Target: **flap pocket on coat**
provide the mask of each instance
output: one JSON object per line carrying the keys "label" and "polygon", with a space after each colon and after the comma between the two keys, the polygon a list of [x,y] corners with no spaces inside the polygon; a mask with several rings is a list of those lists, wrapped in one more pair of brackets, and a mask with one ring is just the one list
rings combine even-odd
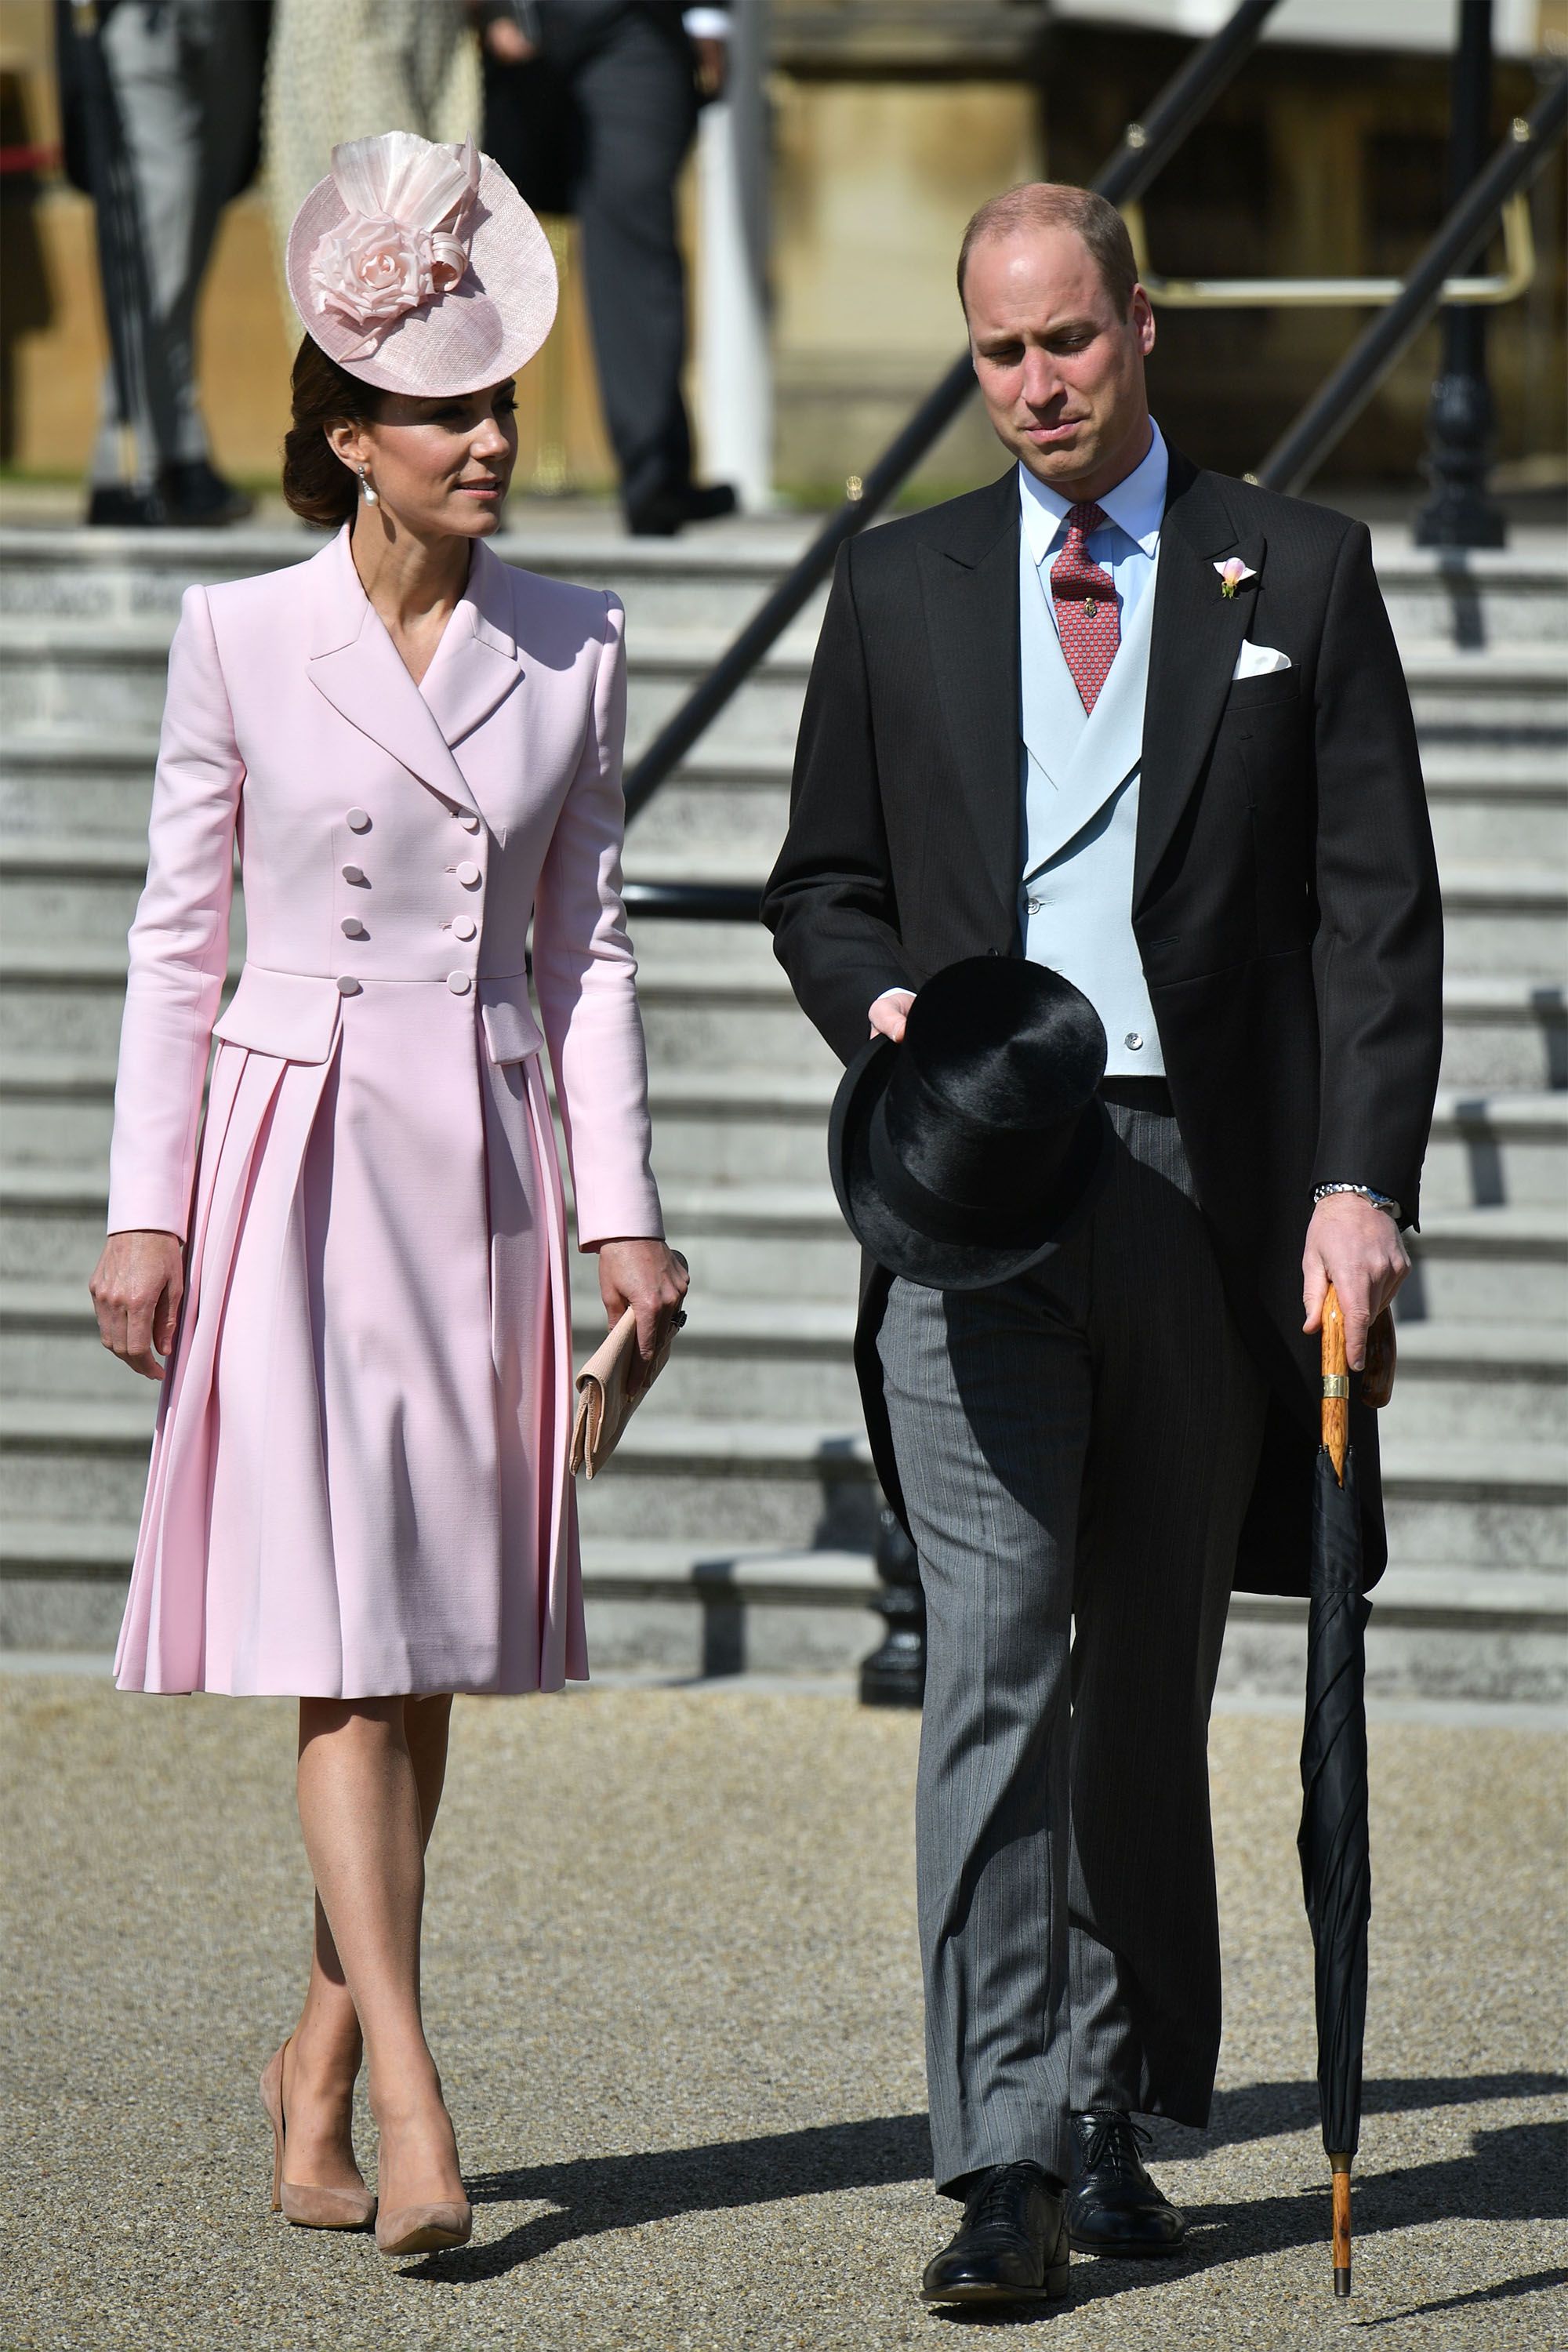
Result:
{"label": "flap pocket on coat", "polygon": [[214,1027],[216,1038],[289,1061],[318,1064],[327,1060],[336,1037],[342,1000],[334,980],[319,975],[294,973],[246,963],[231,1003]]}
{"label": "flap pocket on coat", "polygon": [[541,1050],[544,1040],[533,1014],[529,996],[527,974],[520,972],[510,975],[479,979],[479,997],[489,1058],[499,1064],[520,1061]]}

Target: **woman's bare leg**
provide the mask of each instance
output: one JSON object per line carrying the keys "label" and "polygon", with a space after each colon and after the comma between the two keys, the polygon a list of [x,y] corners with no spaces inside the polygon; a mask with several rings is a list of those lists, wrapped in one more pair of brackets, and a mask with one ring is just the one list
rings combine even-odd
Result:
{"label": "woman's bare leg", "polygon": [[349,2189],[363,2185],[352,2146],[353,2095],[363,2050],[359,2022],[320,1896],[315,1899],[310,1977],[300,2016],[284,2055],[283,2097],[287,2131],[287,2176],[295,2184]]}
{"label": "woman's bare leg", "polygon": [[[310,1979],[299,2021],[285,2054],[283,2091],[288,2128],[289,2179],[295,2183],[349,2189],[363,2184],[351,2137],[353,2092],[363,2055],[363,2036],[320,1895],[315,1900]],[[445,1775],[451,1704],[449,1695],[405,1700],[405,1726],[418,1795],[423,1843],[427,1846],[439,1804]]]}
{"label": "woman's bare leg", "polygon": [[419,2013],[419,1954],[426,1837],[438,1799],[445,1751],[445,1706],[392,1697],[354,1701],[308,1699],[301,1702],[298,1799],[306,1847],[347,1994],[363,2034],[371,2101],[382,2135],[379,2192],[383,2209],[463,2196],[455,2142]]}

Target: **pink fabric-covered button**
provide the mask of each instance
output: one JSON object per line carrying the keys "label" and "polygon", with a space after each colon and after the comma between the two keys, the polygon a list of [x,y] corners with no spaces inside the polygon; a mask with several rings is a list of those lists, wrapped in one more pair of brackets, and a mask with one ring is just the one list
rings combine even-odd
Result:
{"label": "pink fabric-covered button", "polygon": [[457,879],[464,887],[472,887],[478,885],[481,878],[480,868],[471,861],[465,861],[457,866],[456,871]]}
{"label": "pink fabric-covered button", "polygon": [[472,984],[470,975],[462,971],[454,971],[449,972],[447,978],[447,986],[454,995],[462,995],[468,992]]}

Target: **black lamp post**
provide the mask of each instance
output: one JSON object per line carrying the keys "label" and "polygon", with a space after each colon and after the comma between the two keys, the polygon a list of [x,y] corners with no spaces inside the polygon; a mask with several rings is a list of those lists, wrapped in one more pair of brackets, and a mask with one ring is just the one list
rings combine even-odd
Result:
{"label": "black lamp post", "polygon": [[[1433,493],[1415,520],[1414,536],[1418,545],[1458,548],[1500,548],[1506,542],[1506,519],[1486,488],[1494,436],[1495,411],[1486,373],[1487,314],[1483,307],[1465,304],[1442,310],[1442,370],[1434,385],[1428,416],[1428,453],[1424,465]],[[1448,183],[1450,205],[1458,201],[1488,160],[1492,86],[1492,0],[1460,0],[1458,39],[1452,68]]]}
{"label": "black lamp post", "polygon": [[925,1683],[925,1608],[914,1546],[894,1513],[884,1506],[880,1513],[874,1560],[882,1589],[872,1606],[884,1617],[889,1630],[883,1643],[860,1666],[860,1698],[868,1706],[921,1706]]}

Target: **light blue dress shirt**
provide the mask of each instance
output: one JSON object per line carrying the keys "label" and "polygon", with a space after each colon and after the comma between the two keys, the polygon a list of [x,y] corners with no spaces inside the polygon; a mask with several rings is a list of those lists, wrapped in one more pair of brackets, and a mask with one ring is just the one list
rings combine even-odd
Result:
{"label": "light blue dress shirt", "polygon": [[[1087,551],[1091,561],[1110,571],[1121,604],[1123,635],[1141,600],[1152,586],[1167,492],[1169,453],[1157,425],[1151,422],[1151,445],[1138,467],[1097,502],[1110,520],[1088,537]],[[1047,605],[1055,624],[1054,604],[1049,593],[1048,568],[1067,544],[1068,511],[1074,502],[1037,478],[1020,463],[1018,469],[1022,524],[1037,569],[1046,566]]]}

